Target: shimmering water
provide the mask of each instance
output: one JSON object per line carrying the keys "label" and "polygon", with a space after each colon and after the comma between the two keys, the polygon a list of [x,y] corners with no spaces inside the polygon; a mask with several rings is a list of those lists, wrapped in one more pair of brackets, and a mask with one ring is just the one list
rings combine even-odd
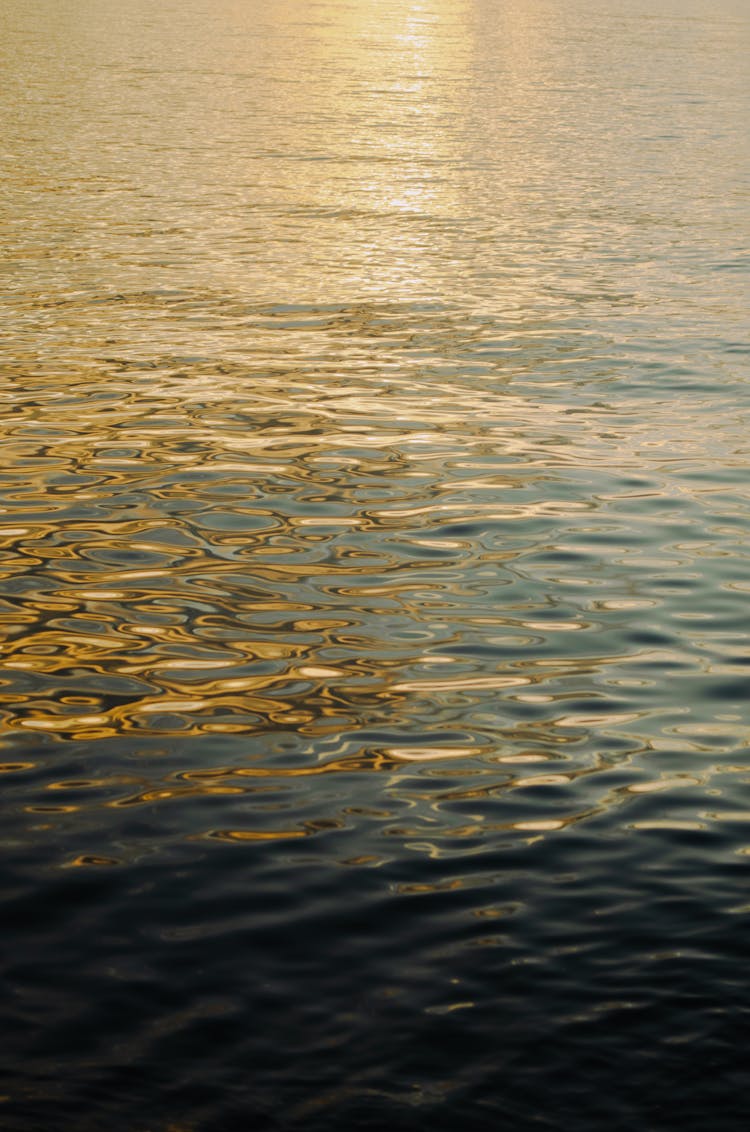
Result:
{"label": "shimmering water", "polygon": [[0,19],[3,273],[0,718],[3,772],[5,1059],[0,1125],[11,1132],[160,1132],[599,1129],[739,1130],[746,1126],[748,987],[750,465],[747,318],[750,14],[734,0],[283,0],[5,1]]}

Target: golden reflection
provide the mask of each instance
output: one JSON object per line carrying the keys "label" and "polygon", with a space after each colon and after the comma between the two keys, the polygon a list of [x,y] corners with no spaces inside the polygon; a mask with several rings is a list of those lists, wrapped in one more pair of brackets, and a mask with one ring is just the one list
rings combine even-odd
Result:
{"label": "golden reflection", "polygon": [[194,788],[176,787],[148,790],[120,799],[108,804],[116,808],[135,806],[155,802],[193,796],[216,795],[235,795],[244,793],[241,787],[226,785],[219,785],[205,784]]}
{"label": "golden reflection", "polygon": [[261,841],[270,841],[303,838],[310,835],[304,830],[276,830],[272,831],[232,830],[225,829],[221,830],[214,830],[204,836],[214,840],[234,842]]}
{"label": "golden reflection", "polygon": [[79,812],[83,807],[76,805],[35,804],[24,807],[28,813],[43,813],[66,814]]}
{"label": "golden reflection", "polygon": [[459,890],[464,887],[464,881],[459,878],[448,881],[443,881],[431,883],[402,883],[397,886],[397,891],[405,895]]}
{"label": "golden reflection", "polygon": [[[543,81],[529,85],[526,66],[552,76],[560,60],[517,5],[511,13],[456,0],[322,2],[316,19],[303,22],[292,74],[283,51],[268,59],[272,82],[250,86],[260,106],[218,116],[236,141],[206,171],[173,167],[150,185],[207,194],[196,214],[186,197],[169,201],[181,248],[153,239],[153,254],[126,224],[102,256],[123,290],[103,293],[100,279],[52,280],[22,299],[29,326],[5,372],[0,438],[10,473],[2,480],[0,731],[32,750],[164,737],[185,759],[185,778],[133,782],[110,806],[153,804],[205,794],[243,795],[259,780],[384,773],[376,789],[403,793],[408,808],[552,787],[571,797],[562,817],[540,817],[532,800],[522,823],[446,822],[447,836],[468,838],[485,829],[557,829],[602,805],[639,804],[695,781],[660,769],[601,799],[572,799],[586,777],[611,769],[600,749],[656,760],[660,752],[729,750],[744,740],[741,690],[724,688],[722,703],[680,704],[664,722],[651,711],[657,689],[683,670],[706,682],[736,676],[747,642],[727,637],[725,602],[746,583],[718,575],[704,610],[682,609],[670,582],[694,586],[727,556],[713,530],[735,539],[743,514],[712,515],[720,485],[692,477],[684,451],[713,466],[713,432],[669,397],[642,416],[629,390],[609,392],[608,345],[584,322],[575,265],[553,261],[572,216],[555,212],[543,237],[530,238],[544,210],[533,186],[548,175],[541,150],[533,169],[516,160],[530,151],[514,124],[527,97],[542,120],[554,101]],[[224,39],[226,74],[246,76],[253,41],[241,34]],[[504,75],[501,83],[477,83],[471,67],[485,36]],[[155,285],[153,256],[166,262],[178,250],[176,277]],[[461,775],[462,789],[437,798],[434,784],[440,773]],[[271,34],[286,32],[287,8],[269,6]],[[681,436],[678,458],[670,458],[656,428]],[[277,757],[283,736],[300,744],[296,762]],[[125,231],[138,252],[129,267],[120,262]],[[19,758],[0,767],[7,775],[39,764]],[[669,639],[654,646],[643,640],[657,623]],[[408,776],[430,787],[407,793]]]}
{"label": "golden reflection", "polygon": [[339,773],[366,772],[389,770],[398,765],[398,761],[384,753],[363,751],[357,754],[316,764],[308,764],[297,767],[259,766],[246,766],[188,770],[180,773],[179,777],[188,781],[221,779],[229,777],[248,778],[295,778]]}
{"label": "golden reflection", "polygon": [[117,866],[123,864],[121,860],[104,856],[94,855],[80,855],[67,863],[66,867],[74,868],[85,867],[106,867]]}
{"label": "golden reflection", "polygon": [[640,830],[687,831],[702,831],[708,828],[706,823],[701,821],[691,820],[674,819],[665,817],[657,819],[636,821],[631,823],[629,828]]}
{"label": "golden reflection", "polygon": [[576,818],[568,818],[566,819],[539,819],[518,821],[510,824],[510,828],[521,831],[536,832],[544,832],[562,829]]}
{"label": "golden reflection", "polygon": [[453,1013],[457,1011],[474,1008],[477,1004],[471,1000],[434,1006],[426,1008],[425,1013],[441,1015]]}
{"label": "golden reflection", "polygon": [[659,792],[670,792],[675,789],[702,784],[703,779],[685,774],[667,776],[654,781],[634,783],[624,789],[631,794],[649,794]]}
{"label": "golden reflection", "polygon": [[473,909],[472,914],[476,917],[482,919],[486,918],[495,919],[505,917],[516,914],[521,906],[515,903],[510,905],[497,906],[495,905],[482,907]]}
{"label": "golden reflection", "polygon": [[481,748],[465,746],[418,746],[412,747],[401,747],[385,748],[383,754],[397,760],[407,762],[432,762],[436,760],[461,758],[467,756],[475,756],[481,753]]}

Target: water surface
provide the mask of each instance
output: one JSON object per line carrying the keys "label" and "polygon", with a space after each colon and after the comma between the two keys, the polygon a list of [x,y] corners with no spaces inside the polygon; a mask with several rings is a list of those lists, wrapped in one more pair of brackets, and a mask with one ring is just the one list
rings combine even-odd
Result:
{"label": "water surface", "polygon": [[335,0],[7,3],[3,12],[2,381],[0,742],[2,746],[7,1051],[0,1112],[8,1132],[169,1132],[548,1129],[742,1129],[746,1120],[750,818],[747,288],[750,22],[744,4],[629,0]]}

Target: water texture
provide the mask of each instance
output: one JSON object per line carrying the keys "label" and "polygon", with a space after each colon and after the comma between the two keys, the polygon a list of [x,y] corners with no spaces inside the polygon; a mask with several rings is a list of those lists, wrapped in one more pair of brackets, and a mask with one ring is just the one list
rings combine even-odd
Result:
{"label": "water texture", "polygon": [[0,1126],[9,1132],[297,1132],[666,1129],[737,1132],[747,1124],[748,977],[750,468],[748,357],[750,13],[735,0],[281,0],[5,2],[0,16],[2,193],[0,533],[0,684],[5,1004]]}

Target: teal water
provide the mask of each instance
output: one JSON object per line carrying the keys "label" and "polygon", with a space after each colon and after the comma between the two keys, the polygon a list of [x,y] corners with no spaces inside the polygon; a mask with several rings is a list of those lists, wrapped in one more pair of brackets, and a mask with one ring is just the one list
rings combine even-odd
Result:
{"label": "teal water", "polygon": [[748,860],[750,853],[748,370],[748,11],[738,2],[407,0],[88,4],[7,3],[2,14],[2,371],[0,756],[3,774],[6,1032],[0,1123],[11,1132],[199,1132],[394,1129],[743,1129],[746,1103]]}

